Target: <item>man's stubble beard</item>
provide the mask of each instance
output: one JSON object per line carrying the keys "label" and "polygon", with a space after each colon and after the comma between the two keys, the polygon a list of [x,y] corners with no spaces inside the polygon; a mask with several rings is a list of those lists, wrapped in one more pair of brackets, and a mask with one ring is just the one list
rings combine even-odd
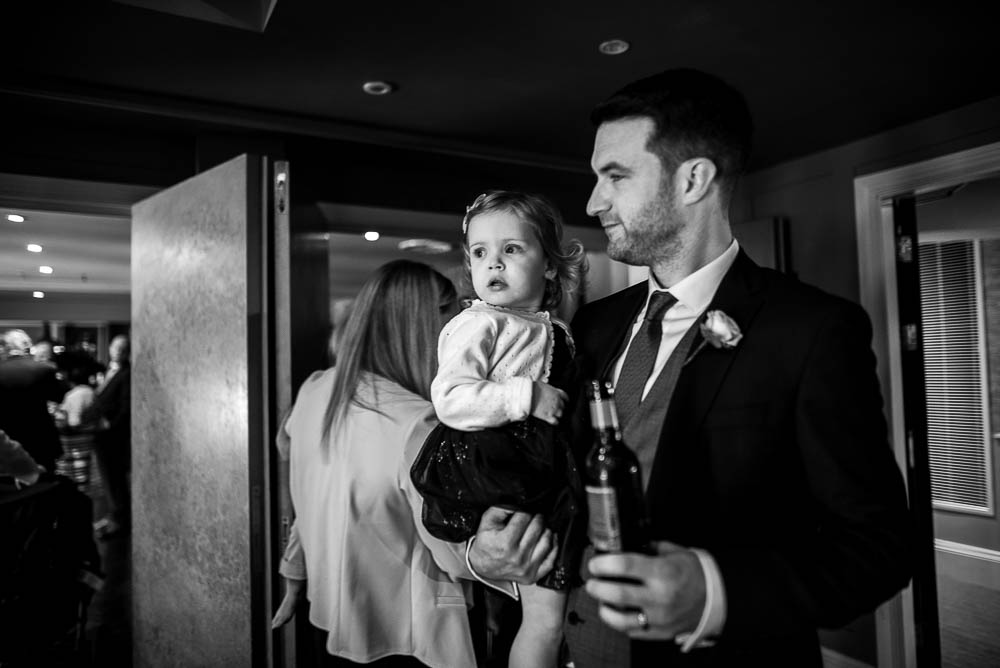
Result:
{"label": "man's stubble beard", "polygon": [[675,256],[681,247],[680,233],[685,228],[685,222],[674,199],[672,183],[665,179],[658,191],[656,198],[646,203],[630,221],[628,228],[619,220],[622,236],[618,239],[608,238],[607,254],[611,259],[635,266],[651,266]]}

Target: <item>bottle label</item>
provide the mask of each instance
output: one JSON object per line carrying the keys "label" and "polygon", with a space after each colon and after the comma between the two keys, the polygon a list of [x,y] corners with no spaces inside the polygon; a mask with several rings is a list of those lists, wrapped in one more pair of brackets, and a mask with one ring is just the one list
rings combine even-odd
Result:
{"label": "bottle label", "polygon": [[612,401],[590,401],[590,413],[592,426],[596,429],[605,429],[611,427],[617,428],[617,417],[615,413],[614,405]]}
{"label": "bottle label", "polygon": [[622,540],[617,497],[614,488],[586,485],[586,491],[589,514],[588,534],[591,542],[595,549],[602,552],[622,552]]}

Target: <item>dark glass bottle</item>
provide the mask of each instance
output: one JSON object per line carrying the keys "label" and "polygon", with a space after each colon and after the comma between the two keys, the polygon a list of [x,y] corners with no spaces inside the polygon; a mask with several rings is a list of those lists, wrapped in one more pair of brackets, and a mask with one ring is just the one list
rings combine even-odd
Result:
{"label": "dark glass bottle", "polygon": [[648,519],[643,494],[639,462],[634,452],[622,442],[612,384],[591,380],[588,390],[592,425],[594,430],[594,443],[585,460],[584,479],[589,513],[588,534],[595,551],[600,553],[617,552],[651,553]]}

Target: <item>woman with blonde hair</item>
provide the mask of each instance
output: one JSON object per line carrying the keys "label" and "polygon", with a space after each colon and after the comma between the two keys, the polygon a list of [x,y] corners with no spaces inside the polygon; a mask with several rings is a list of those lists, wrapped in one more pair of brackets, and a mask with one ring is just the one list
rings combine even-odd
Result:
{"label": "woman with blonde hair", "polygon": [[471,578],[462,547],[431,538],[420,521],[422,502],[409,479],[408,471],[426,436],[436,424],[429,388],[437,368],[436,345],[440,329],[458,310],[456,290],[449,280],[427,265],[400,259],[380,267],[359,293],[340,337],[336,366],[312,375],[303,385],[282,431],[290,439],[290,487],[297,518],[280,570],[286,581],[286,596],[274,618],[275,628],[288,621],[304,588],[311,604],[309,618],[324,644],[324,665],[428,666],[438,668],[475,665],[464,589],[457,577]]}

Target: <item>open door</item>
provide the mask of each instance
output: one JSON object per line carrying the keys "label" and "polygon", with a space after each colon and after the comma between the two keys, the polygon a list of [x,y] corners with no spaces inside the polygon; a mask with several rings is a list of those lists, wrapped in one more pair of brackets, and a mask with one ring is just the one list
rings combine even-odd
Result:
{"label": "open door", "polygon": [[895,236],[897,293],[901,343],[901,358],[908,486],[910,510],[916,540],[913,555],[914,576],[912,581],[917,668],[930,668],[941,666],[941,646],[939,633],[930,467],[924,350],[922,331],[921,294],[915,197],[909,196],[894,198],[892,210]]}
{"label": "open door", "polygon": [[[287,190],[287,165],[245,154],[142,201],[133,207],[132,258],[133,637],[135,666],[271,666],[275,652],[269,623],[274,593],[273,562],[279,543],[274,530],[277,500],[274,447],[279,382],[288,382],[288,372],[278,373],[275,338],[288,330],[276,324],[280,306],[275,299],[275,267],[287,266],[287,234],[287,198],[281,216],[273,190],[283,168]],[[281,397],[286,403],[291,393],[285,386]]]}

